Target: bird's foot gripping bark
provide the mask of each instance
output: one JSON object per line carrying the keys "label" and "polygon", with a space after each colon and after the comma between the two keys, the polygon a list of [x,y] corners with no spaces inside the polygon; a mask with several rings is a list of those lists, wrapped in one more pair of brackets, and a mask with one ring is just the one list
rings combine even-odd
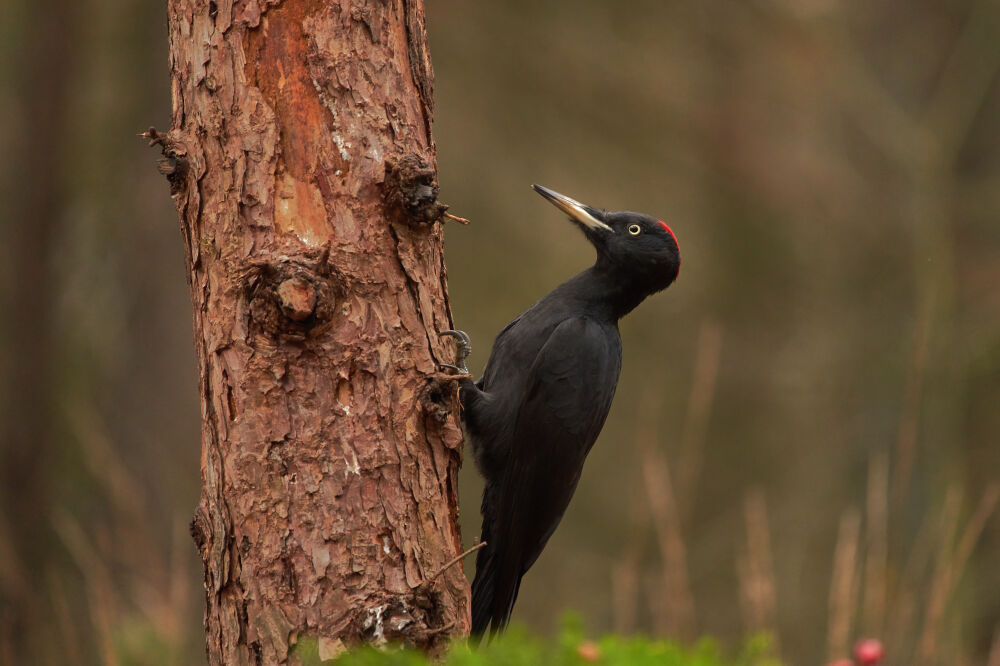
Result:
{"label": "bird's foot gripping bark", "polygon": [[465,362],[472,350],[470,337],[465,332],[458,330],[446,330],[440,332],[439,335],[453,337],[456,339],[455,346],[455,364],[448,364],[444,363],[438,364],[441,368],[449,370],[459,374],[466,375],[470,374]]}

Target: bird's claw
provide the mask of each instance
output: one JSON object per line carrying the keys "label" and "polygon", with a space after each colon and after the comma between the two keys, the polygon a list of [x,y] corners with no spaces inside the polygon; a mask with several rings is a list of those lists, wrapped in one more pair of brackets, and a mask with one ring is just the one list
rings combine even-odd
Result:
{"label": "bird's claw", "polygon": [[452,337],[456,338],[455,347],[455,364],[440,363],[439,367],[450,370],[460,374],[468,375],[469,371],[465,362],[472,350],[470,337],[465,332],[458,330],[446,330],[440,332],[438,335]]}
{"label": "bird's claw", "polygon": [[458,330],[444,330],[439,333],[439,335],[444,336],[454,337],[459,340],[458,345],[462,345],[466,348],[467,352],[471,352],[471,338],[464,331]]}

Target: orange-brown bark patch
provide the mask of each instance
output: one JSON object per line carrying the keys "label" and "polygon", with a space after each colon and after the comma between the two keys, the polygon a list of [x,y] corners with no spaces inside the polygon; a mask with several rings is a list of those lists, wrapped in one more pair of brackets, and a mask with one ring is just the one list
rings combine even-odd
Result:
{"label": "orange-brown bark patch", "polygon": [[309,63],[311,48],[310,38],[303,28],[303,21],[325,7],[320,0],[287,2],[269,10],[256,29],[248,30],[244,42],[246,58],[245,73],[248,83],[257,87],[280,121],[277,178],[278,198],[275,203],[275,223],[282,232],[294,234],[307,244],[320,244],[332,234],[333,226],[324,207],[320,187],[326,171],[336,170],[343,174],[349,169],[349,162],[340,152],[344,148],[335,144],[336,122],[332,109],[324,106],[321,89],[311,77]]}

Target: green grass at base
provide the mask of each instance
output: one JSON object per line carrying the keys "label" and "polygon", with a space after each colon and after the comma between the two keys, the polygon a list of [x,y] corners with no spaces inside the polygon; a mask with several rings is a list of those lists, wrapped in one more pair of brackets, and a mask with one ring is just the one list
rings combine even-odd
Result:
{"label": "green grass at base", "polygon": [[703,638],[692,646],[683,646],[674,642],[638,636],[624,636],[609,635],[593,640],[587,639],[577,618],[567,618],[558,637],[549,639],[533,636],[517,626],[489,643],[474,647],[465,641],[456,642],[439,662],[418,651],[390,647],[380,649],[366,647],[346,652],[335,659],[321,662],[316,652],[301,644],[296,651],[305,665],[320,664],[334,664],[338,666],[431,666],[438,663],[447,666],[587,666],[594,664],[611,666],[781,666],[779,661],[770,655],[768,638],[762,636],[751,638],[737,654],[727,654],[711,638]]}

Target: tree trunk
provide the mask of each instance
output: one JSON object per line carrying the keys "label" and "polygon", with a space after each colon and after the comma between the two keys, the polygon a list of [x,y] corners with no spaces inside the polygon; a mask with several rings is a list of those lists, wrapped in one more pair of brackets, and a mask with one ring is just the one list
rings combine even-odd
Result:
{"label": "tree trunk", "polygon": [[460,551],[456,476],[461,454],[454,385],[437,374],[437,361],[451,361],[450,347],[435,332],[451,327],[447,297],[431,123],[431,77],[421,0],[381,3],[353,0],[217,1],[168,0],[173,104],[171,132],[150,137],[162,146],[187,252],[202,403],[202,498],[191,528],[204,562],[207,649],[210,664],[294,664],[316,645],[322,659],[355,642],[401,641],[431,650],[468,629],[468,585],[460,566],[439,570]]}

